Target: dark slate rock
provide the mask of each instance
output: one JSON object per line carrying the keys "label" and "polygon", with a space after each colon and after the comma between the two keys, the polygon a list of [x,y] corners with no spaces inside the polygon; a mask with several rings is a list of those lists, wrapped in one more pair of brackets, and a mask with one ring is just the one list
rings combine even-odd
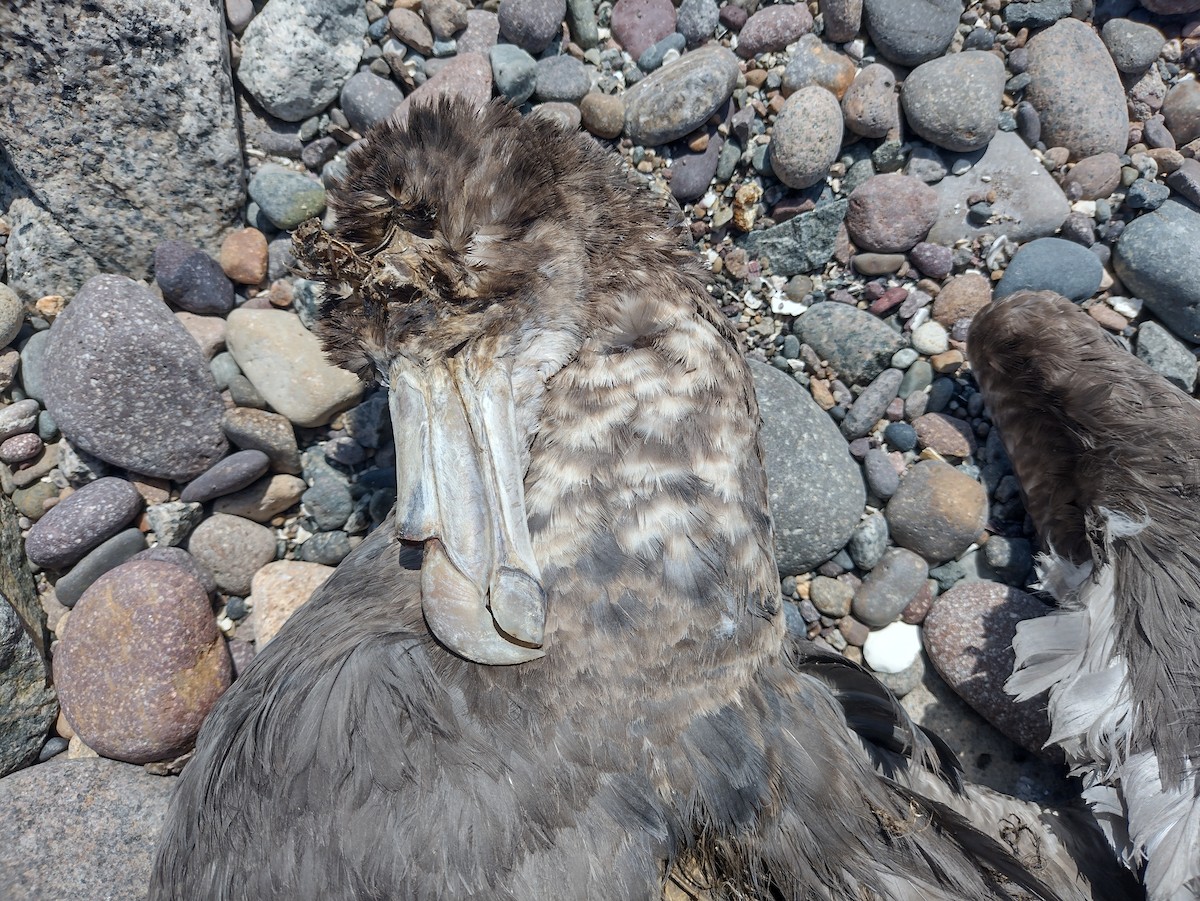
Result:
{"label": "dark slate rock", "polygon": [[305,508],[321,530],[330,530],[343,528],[353,509],[354,501],[349,489],[342,481],[329,478],[319,478],[303,493],[302,500]]}
{"label": "dark slate rock", "polygon": [[1033,559],[1031,543],[1027,539],[992,536],[983,548],[986,564],[1004,583],[1020,587],[1024,586],[1033,564]]}
{"label": "dark slate rock", "polygon": [[489,55],[495,84],[500,93],[516,104],[522,104],[531,97],[537,83],[537,63],[529,53],[514,44],[498,44],[490,50]]}
{"label": "dark slate rock", "polygon": [[1071,14],[1072,0],[1011,0],[1003,11],[1004,21],[1013,33],[1022,28],[1038,29],[1046,27]]}
{"label": "dark slate rock", "polygon": [[6,814],[0,821],[0,870],[6,901],[44,901],[49,898],[78,899],[144,899],[156,848],[175,780],[147,774],[142,767],[105,759],[71,760],[61,757],[49,763],[30,768],[0,780],[0,807]]}
{"label": "dark slate rock", "polygon": [[82,741],[104,756],[137,764],[172,759],[190,747],[206,715],[232,680],[230,657],[215,623],[209,599],[201,583],[183,568],[154,560],[130,561],[104,575],[88,589],[73,610],[55,655],[55,677],[64,714]]}
{"label": "dark slate rock", "polygon": [[1158,209],[1136,219],[1125,227],[1116,245],[1113,261],[1117,275],[1128,288],[1137,294],[1165,325],[1180,338],[1195,343],[1200,341],[1200,284],[1195,271],[1195,250],[1200,244],[1200,212],[1190,205],[1170,199]]}
{"label": "dark slate rock", "polygon": [[79,561],[86,554],[114,535],[136,515],[142,506],[142,498],[130,482],[114,477],[104,477],[86,485],[48,511],[30,530],[26,538],[26,553],[31,561],[40,566],[52,569],[64,569]]}
{"label": "dark slate rock", "polygon": [[1098,258],[1085,247],[1065,239],[1049,237],[1035,240],[1021,247],[1013,257],[993,293],[996,301],[1020,290],[1052,290],[1075,301],[1083,301],[1094,295],[1099,288],[1103,274],[1103,268]]}
{"label": "dark slate rock", "polygon": [[839,227],[845,218],[848,208],[848,200],[842,199],[825,204],[770,228],[749,233],[740,242],[749,254],[766,258],[774,274],[788,277],[799,274],[822,270],[834,255]]}
{"label": "dark slate rock", "polygon": [[869,383],[887,368],[893,354],[907,345],[905,338],[872,315],[848,305],[834,302],[813,304],[795,323],[794,330],[803,342],[814,348],[821,359],[827,360],[840,377],[849,384]]}
{"label": "dark slate rock", "polygon": [[117,533],[89,553],[55,583],[55,595],[59,602],[69,608],[73,608],[86,589],[103,575],[147,548],[145,536],[136,528],[129,528]]}
{"label": "dark slate rock", "polygon": [[155,277],[164,299],[186,311],[200,315],[223,316],[234,307],[234,287],[215,259],[187,242],[171,240],[160,243],[155,251],[154,262]]}
{"label": "dark slate rock", "polygon": [[1135,210],[1156,210],[1170,197],[1170,190],[1169,186],[1144,178],[1137,178],[1126,191],[1125,206]]}
{"label": "dark slate rock", "polygon": [[1190,349],[1155,322],[1146,320],[1138,328],[1136,351],[1138,358],[1164,377],[1190,394],[1194,391],[1197,379],[1197,359]]}
{"label": "dark slate rock", "polygon": [[397,84],[390,79],[381,77],[369,71],[362,71],[351,76],[341,88],[340,105],[352,128],[363,135],[374,126],[386,119],[403,101],[404,96]]}
{"label": "dark slate rock", "polygon": [[566,10],[566,0],[502,0],[498,10],[500,33],[510,42],[533,54],[541,53],[559,33]]}
{"label": "dark slate rock", "polygon": [[46,626],[46,615],[39,598],[27,560],[17,515],[12,501],[0,492],[0,595],[15,609],[38,652],[44,655],[49,646],[49,638]]}
{"label": "dark slate rock", "polygon": [[889,368],[885,370],[870,383],[853,403],[841,424],[841,432],[850,440],[866,436],[883,416],[889,404],[896,396],[903,375],[901,371]]}
{"label": "dark slate rock", "polygon": [[683,204],[698,199],[705,194],[715,174],[724,140],[719,134],[713,134],[710,138],[707,146],[702,153],[679,154],[675,157],[672,167],[673,176],[670,185],[672,195]]}
{"label": "dark slate rock", "polygon": [[54,721],[58,708],[56,695],[48,677],[47,664],[16,610],[4,597],[0,595],[0,710],[5,712],[0,718],[0,775],[6,775],[34,762]]}
{"label": "dark slate rock", "polygon": [[855,593],[852,610],[855,617],[872,628],[881,628],[894,621],[923,587],[928,576],[928,567],[924,559],[917,554],[902,548],[891,548],[885,552],[880,560],[869,572]]}
{"label": "dark slate rock", "polygon": [[884,438],[891,447],[897,451],[906,452],[915,449],[917,441],[917,433],[910,423],[898,422],[888,424],[884,431]]}
{"label": "dark slate rock", "polygon": [[658,146],[681,138],[703,125],[731,96],[740,73],[737,58],[725,48],[713,46],[694,51],[652,73],[628,90],[625,95],[626,133],[635,143],[647,146]]}
{"label": "dark slate rock", "polygon": [[885,501],[891,497],[898,488],[900,475],[891,461],[886,451],[880,448],[871,448],[862,462],[867,481],[868,489],[875,497]]}
{"label": "dark slate rock", "polygon": [[[178,4],[172,0],[94,0],[87,15],[75,14],[64,26],[63,11],[82,12],[82,7],[48,3],[5,4],[4,45],[21,51],[0,54],[0,84],[21,86],[7,91],[5,115],[0,118],[0,144],[16,177],[49,215],[53,228],[79,249],[95,271],[126,273],[135,278],[148,277],[154,247],[165,238],[183,238],[214,252],[224,232],[237,221],[244,203],[243,164],[221,3]],[[32,273],[31,299],[49,293],[70,293],[90,275],[83,271],[78,281],[54,285]],[[9,273],[14,271],[11,242]]]}
{"label": "dark slate rock", "polygon": [[681,54],[686,46],[686,38],[678,32],[673,32],[651,46],[637,59],[638,67],[645,72],[650,72],[656,70],[663,64],[666,54],[673,50]]}
{"label": "dark slate rock", "polygon": [[751,362],[763,423],[762,435],[771,507],[775,522],[777,564],[782,574],[789,575],[813,570],[844,546],[859,517],[866,499],[861,472],[848,453],[847,444],[828,417],[797,382],[772,366]]}
{"label": "dark slate rock", "polygon": [[911,67],[942,55],[953,38],[962,9],[960,0],[864,0],[863,11],[868,33],[881,54],[890,61]]}
{"label": "dark slate rock", "polygon": [[924,642],[931,661],[945,680],[964,700],[1008,737],[1035,754],[1044,754],[1043,747],[1050,731],[1042,695],[1019,704],[1004,691],[1003,684],[1012,673],[1016,658],[1011,645],[1019,622],[1048,614],[1049,608],[1023,591],[993,582],[970,582],[951,589],[937,599],[923,623]]}
{"label": "dark slate rock", "polygon": [[1150,67],[1160,55],[1165,41],[1164,34],[1152,25],[1121,18],[1114,18],[1105,23],[1101,31],[1101,38],[1112,56],[1116,66],[1122,73],[1140,74]]}
{"label": "dark slate rock", "polygon": [[328,566],[335,566],[343,560],[352,550],[347,532],[338,530],[315,534],[302,545],[300,551],[300,559],[307,562],[322,564]]}
{"label": "dark slate rock", "polygon": [[219,462],[185,487],[180,496],[180,500],[186,503],[203,503],[218,497],[232,493],[249,485],[267,472],[270,462],[266,453],[255,448],[234,453]]}
{"label": "dark slate rock", "polygon": [[43,392],[46,406],[71,444],[114,465],[149,475],[181,481],[194,477],[225,455],[228,445],[220,427],[224,408],[202,351],[166,305],[145,288],[122,276],[97,276],[86,285],[53,324],[46,352]]}
{"label": "dark slate rock", "polygon": [[597,46],[599,42],[599,33],[595,6],[591,0],[567,0],[566,14],[568,27],[572,38],[577,45],[586,50]]}

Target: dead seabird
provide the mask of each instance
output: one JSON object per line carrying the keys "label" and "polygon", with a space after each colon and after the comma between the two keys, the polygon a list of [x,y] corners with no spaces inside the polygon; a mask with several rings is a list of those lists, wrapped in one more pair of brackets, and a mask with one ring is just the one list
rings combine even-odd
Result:
{"label": "dead seabird", "polygon": [[[389,387],[397,454],[397,512],[351,554],[305,607],[293,616],[209,716],[175,794],[157,856],[152,899],[657,899],[670,883],[717,898],[884,899],[1093,898],[1053,834],[1035,821],[1041,852],[1021,861],[950,808],[966,799],[950,751],[917,728],[875,680],[846,660],[785,640],[752,381],[729,326],[705,290],[701,271],[645,193],[631,187],[616,160],[589,138],[506,107],[443,103],[377,130],[349,158],[349,175],[332,197],[338,224],[331,235],[311,223],[297,234],[302,255],[327,285],[319,329],[334,360]],[[913,786],[933,780],[943,801]]]}

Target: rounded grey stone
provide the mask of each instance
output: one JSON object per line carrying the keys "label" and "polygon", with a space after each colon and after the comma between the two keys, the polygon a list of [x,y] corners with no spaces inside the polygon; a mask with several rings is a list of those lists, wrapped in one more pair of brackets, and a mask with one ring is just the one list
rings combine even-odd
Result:
{"label": "rounded grey stone", "polygon": [[328,566],[335,566],[343,560],[352,550],[347,532],[338,530],[314,534],[301,546],[300,557],[303,561],[322,564]]}
{"label": "rounded grey stone", "polygon": [[584,63],[566,54],[545,58],[536,62],[536,96],[543,102],[561,102],[578,103],[591,90],[591,79]]}
{"label": "rounded grey stone", "polygon": [[218,512],[203,522],[189,536],[186,549],[210,569],[218,587],[223,591],[241,596],[249,595],[252,577],[262,567],[275,558],[276,550],[275,535],[271,529],[247,519]]}
{"label": "rounded grey stone", "polygon": [[341,88],[340,105],[352,128],[362,135],[389,116],[405,99],[399,87],[391,79],[383,78],[369,71],[362,71],[351,76]]}
{"label": "rounded grey stone", "polygon": [[847,384],[869,383],[888,367],[893,354],[907,345],[905,338],[879,319],[867,312],[848,305],[835,302],[816,303],[799,317],[794,326],[794,331],[801,340],[813,348],[822,359],[827,361]]}
{"label": "rounded grey stone", "polygon": [[900,476],[888,455],[882,448],[873,448],[868,451],[863,464],[869,490],[877,498],[886,501],[894,494],[898,487]]}
{"label": "rounded grey stone", "polygon": [[754,379],[763,422],[762,437],[771,507],[775,522],[776,554],[780,573],[788,575],[811,571],[843,547],[861,514],[866,497],[861,472],[849,454],[847,443],[827,416],[796,381],[770,365],[753,362],[749,365]]}
{"label": "rounded grey stone", "polygon": [[27,396],[40,402],[44,400],[44,369],[46,349],[50,338],[50,329],[33,333],[26,341],[20,352],[20,365],[21,385]]}
{"label": "rounded grey stone", "polygon": [[321,215],[326,207],[326,196],[324,187],[319,181],[279,165],[269,163],[261,166],[250,182],[248,192],[273,225],[282,230],[291,230],[309,218]]}
{"label": "rounded grey stone", "polygon": [[23,434],[33,431],[38,422],[39,414],[39,403],[35,400],[28,398],[11,404],[0,409],[0,442],[19,434]]}
{"label": "rounded grey stone", "polygon": [[903,375],[900,370],[888,368],[874,379],[853,403],[841,424],[841,430],[848,440],[852,440],[866,436],[883,416],[889,403],[896,397]]}
{"label": "rounded grey stone", "polygon": [[302,501],[306,510],[320,529],[324,531],[343,528],[353,509],[354,501],[348,488],[342,481],[325,477],[315,479],[312,485],[302,494]]}
{"label": "rounded grey stone", "polygon": [[114,477],[104,477],[86,485],[48,511],[30,530],[26,538],[25,550],[29,559],[40,567],[61,570],[73,565],[132,520],[141,508],[142,500],[135,487],[128,481]]}
{"label": "rounded grey stone", "polygon": [[701,44],[713,35],[719,20],[719,8],[716,0],[682,0],[677,10],[676,28],[684,37],[689,45]]}
{"label": "rounded grey stone", "polygon": [[930,142],[953,151],[968,152],[985,147],[995,134],[1006,77],[1004,63],[991,52],[967,51],[929,61],[916,68],[904,82],[901,100],[907,121],[916,133]]}
{"label": "rounded grey stone", "polygon": [[498,9],[499,28],[502,35],[508,40],[531,53],[541,53],[559,33],[566,10],[566,0],[502,0]]}
{"label": "rounded grey stone", "polygon": [[731,96],[740,72],[737,58],[725,48],[711,45],[686,54],[643,79],[625,93],[626,134],[638,145],[657,146],[679,139],[704,124]]}
{"label": "rounded grey stone", "polygon": [[868,33],[881,54],[890,61],[909,67],[913,67],[941,55],[949,45],[954,35],[962,9],[960,0],[864,0],[863,11]]}
{"label": "rounded grey stone", "polygon": [[855,593],[852,610],[855,617],[872,628],[881,628],[893,622],[923,587],[928,576],[928,565],[920,555],[903,548],[890,548],[884,553],[879,561],[866,576]]}
{"label": "rounded grey stone", "polygon": [[85,590],[104,574],[115,568],[146,548],[146,537],[136,528],[128,528],[111,537],[89,553],[55,583],[55,595],[60,603],[69,608],[73,608]]}
{"label": "rounded grey stone", "polygon": [[1083,246],[1060,238],[1041,238],[1022,246],[1013,257],[999,282],[995,285],[993,297],[996,301],[1020,290],[1052,290],[1075,301],[1087,300],[1099,289],[1103,274],[1103,267],[1098,257]]}
{"label": "rounded grey stone", "polygon": [[337,97],[340,87],[354,72],[361,58],[368,22],[360,0],[271,0],[249,24],[242,37],[242,56],[237,72],[237,79],[268,113],[289,122],[297,122],[322,111]]}
{"label": "rounded grey stone", "polygon": [[15,291],[6,284],[0,283],[0,348],[7,346],[15,339],[24,321],[24,310],[20,298]]}
{"label": "rounded grey stone", "polygon": [[244,488],[266,473],[269,466],[269,459],[263,451],[254,449],[237,451],[225,458],[187,485],[180,495],[180,500],[187,503],[202,503]]}
{"label": "rounded grey stone", "polygon": [[1110,55],[1091,25],[1071,18],[1065,18],[1031,38],[1028,44],[1028,74],[1032,77],[1025,96],[1037,110],[1041,127],[1041,138],[1046,145],[1067,147],[1073,160],[1105,152],[1123,153],[1128,139],[1129,122],[1124,87]]}
{"label": "rounded grey stone", "polygon": [[500,93],[516,104],[522,104],[531,97],[536,86],[538,77],[537,64],[531,55],[521,48],[513,44],[499,44],[491,48],[489,55],[495,84]]}
{"label": "rounded grey stone", "polygon": [[1140,74],[1150,67],[1161,53],[1165,40],[1161,31],[1152,25],[1121,18],[1114,18],[1105,23],[1101,31],[1101,38],[1110,53],[1117,68],[1123,73]]}
{"label": "rounded grey stone", "polygon": [[45,404],[64,435],[77,447],[109,463],[143,474],[180,481],[194,477],[225,455],[228,445],[220,426],[224,408],[203,353],[169,308],[144,287],[122,276],[105,275],[90,280],[52,325],[44,359],[43,388]]}
{"label": "rounded grey stone", "polygon": [[266,454],[273,468],[282,473],[296,474],[300,472],[300,455],[294,429],[289,420],[280,414],[254,409],[235,408],[226,412],[223,422],[223,428],[230,441],[242,448],[260,450]]}
{"label": "rounded grey stone", "polygon": [[770,163],[774,174],[787,185],[794,188],[807,188],[823,180],[839,152],[843,134],[843,118],[841,106],[834,95],[822,87],[811,85],[801,89],[788,98],[776,120],[770,144]]}
{"label": "rounded grey stone", "polygon": [[1200,212],[1188,204],[1170,200],[1157,209],[1141,216],[1126,226],[1118,240],[1113,257],[1114,268],[1120,280],[1144,302],[1166,326],[1180,338],[1195,343],[1200,342],[1200,280],[1196,279],[1195,253],[1200,244]]}

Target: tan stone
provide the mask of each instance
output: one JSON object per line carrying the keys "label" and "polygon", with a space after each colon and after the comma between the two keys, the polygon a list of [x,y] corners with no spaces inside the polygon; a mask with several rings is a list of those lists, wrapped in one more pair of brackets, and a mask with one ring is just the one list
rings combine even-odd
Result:
{"label": "tan stone", "polygon": [[213,503],[213,512],[243,517],[263,524],[298,503],[307,486],[303,480],[293,475],[277,474],[264,477],[244,489],[216,499]]}
{"label": "tan stone", "polygon": [[259,651],[270,641],[290,616],[306,602],[334,571],[334,567],[308,562],[282,560],[269,563],[257,572],[252,581],[251,596],[254,612],[254,628]]}
{"label": "tan stone", "polygon": [[238,284],[257,285],[265,280],[268,269],[268,245],[265,236],[257,229],[248,227],[232,233],[223,242],[219,252],[218,262],[228,278]]}
{"label": "tan stone", "polygon": [[934,320],[949,329],[960,319],[971,319],[984,307],[990,303],[992,298],[992,286],[987,278],[977,273],[966,273],[952,278],[947,282],[933,302],[931,313]]}

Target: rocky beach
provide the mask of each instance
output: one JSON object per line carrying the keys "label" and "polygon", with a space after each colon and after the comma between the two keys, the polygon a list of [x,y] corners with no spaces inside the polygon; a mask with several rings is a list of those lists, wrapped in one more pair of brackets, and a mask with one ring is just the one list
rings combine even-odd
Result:
{"label": "rocky beach", "polygon": [[970,319],[992,301],[1026,288],[1054,290],[1079,304],[1121,345],[1188,393],[1196,393],[1200,297],[1200,0],[736,0],[253,0],[97,0],[69,12],[52,0],[18,0],[0,9],[0,629],[0,833],[0,898],[141,899],[171,783],[208,710],[288,618],[393,507],[396,463],[386,393],[327,362],[312,329],[321,289],[296,269],[290,232],[312,216],[330,218],[325,193],[345,170],[345,154],[378,123],[443,96],[508,99],[525,113],[588,132],[627,161],[629,179],[656,195],[711,272],[710,291],[738,335],[757,382],[782,594],[793,639],[823,644],[874,671],[922,724],[944,736],[973,780],[1023,798],[1059,802],[1076,794],[1060,761],[1042,749],[1049,727],[1038,699],[1019,705],[1004,693],[1016,623],[1050,611],[1036,590],[1038,539],[970,368]]}

